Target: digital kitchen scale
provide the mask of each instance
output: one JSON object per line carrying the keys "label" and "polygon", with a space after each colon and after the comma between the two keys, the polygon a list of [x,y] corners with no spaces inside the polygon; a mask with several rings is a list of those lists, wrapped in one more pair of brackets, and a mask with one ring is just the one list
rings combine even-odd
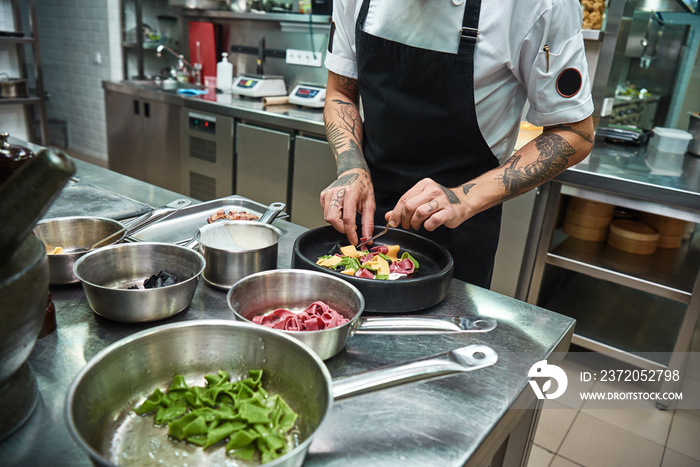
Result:
{"label": "digital kitchen scale", "polygon": [[235,78],[232,87],[232,93],[250,97],[262,97],[283,96],[287,94],[286,85],[282,76],[274,75],[242,75]]}
{"label": "digital kitchen scale", "polygon": [[308,107],[319,108],[323,107],[324,105],[326,93],[326,88],[321,86],[302,84],[297,84],[289,95],[289,103]]}

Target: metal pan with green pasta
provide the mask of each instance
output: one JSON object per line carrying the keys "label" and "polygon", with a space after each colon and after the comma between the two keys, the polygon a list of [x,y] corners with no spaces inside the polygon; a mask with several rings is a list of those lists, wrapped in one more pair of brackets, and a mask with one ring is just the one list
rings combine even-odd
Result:
{"label": "metal pan with green pasta", "polygon": [[294,434],[297,428],[297,415],[279,395],[271,395],[261,385],[263,370],[248,370],[248,378],[232,382],[227,371],[220,370],[217,374],[205,374],[206,386],[188,386],[183,375],[175,375],[166,393],[157,388],[142,404],[133,409],[139,415],[155,414],[155,425],[168,427],[168,435],[176,440],[189,442],[207,449],[225,444],[226,453],[241,460],[259,459],[260,463],[270,462],[294,448]]}

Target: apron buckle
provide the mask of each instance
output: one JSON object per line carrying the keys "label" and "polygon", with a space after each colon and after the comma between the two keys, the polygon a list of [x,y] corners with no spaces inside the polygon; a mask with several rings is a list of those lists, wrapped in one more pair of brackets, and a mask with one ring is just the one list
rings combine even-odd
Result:
{"label": "apron buckle", "polygon": [[463,41],[471,43],[476,43],[479,32],[478,29],[466,27],[462,27],[460,31],[460,41]]}

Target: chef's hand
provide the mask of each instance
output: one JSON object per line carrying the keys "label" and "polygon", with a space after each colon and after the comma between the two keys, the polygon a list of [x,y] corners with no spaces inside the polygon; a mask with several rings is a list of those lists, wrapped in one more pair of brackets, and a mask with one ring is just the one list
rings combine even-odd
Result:
{"label": "chef's hand", "polygon": [[356,219],[357,213],[361,212],[361,228],[363,237],[371,236],[374,229],[374,213],[376,207],[372,182],[368,172],[362,169],[353,169],[344,172],[330,185],[321,193],[320,198],[325,220],[341,233],[345,233],[351,245],[357,245],[359,241],[357,233]]}
{"label": "chef's hand", "polygon": [[457,227],[468,217],[467,208],[463,204],[455,191],[439,184],[431,179],[427,178],[420,181],[405,193],[400,199],[394,209],[385,215],[386,222],[392,222],[396,225],[400,224],[404,229],[412,228],[418,230],[422,224],[427,231],[432,231],[441,225],[451,228]]}

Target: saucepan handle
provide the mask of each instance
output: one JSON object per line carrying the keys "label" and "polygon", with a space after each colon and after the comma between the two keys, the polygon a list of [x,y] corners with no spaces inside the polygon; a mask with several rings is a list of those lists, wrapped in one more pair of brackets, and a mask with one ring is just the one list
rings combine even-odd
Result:
{"label": "saucepan handle", "polygon": [[126,225],[127,235],[132,235],[156,223],[164,220],[181,209],[191,204],[191,200],[186,199],[178,199],[163,206],[155,209],[131,221]]}
{"label": "saucepan handle", "polygon": [[274,202],[269,205],[265,213],[264,212],[259,221],[259,222],[268,224],[272,224],[272,223],[283,210],[286,206],[286,204],[281,202]]}
{"label": "saucepan handle", "polygon": [[487,332],[496,328],[497,323],[493,318],[479,317],[451,316],[414,316],[408,317],[364,317],[359,320],[359,325],[355,331],[356,334],[390,334],[394,333],[409,334],[435,334],[442,333]]}
{"label": "saucepan handle", "polygon": [[423,359],[417,360],[407,363],[389,366],[351,376],[334,379],[332,391],[334,400],[338,400],[386,388],[427,379],[433,379],[471,371],[488,367],[496,363],[498,359],[497,353],[488,346],[476,344],[454,350]]}

